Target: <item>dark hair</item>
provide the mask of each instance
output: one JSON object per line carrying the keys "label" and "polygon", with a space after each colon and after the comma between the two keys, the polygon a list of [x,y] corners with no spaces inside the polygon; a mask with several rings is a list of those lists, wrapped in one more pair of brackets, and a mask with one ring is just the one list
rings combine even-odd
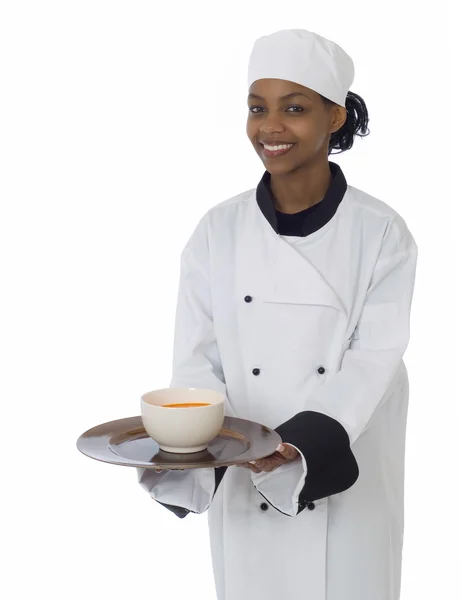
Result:
{"label": "dark hair", "polygon": [[[345,151],[351,148],[353,144],[355,136],[366,137],[370,132],[367,126],[369,121],[368,111],[365,102],[359,95],[349,91],[347,94],[346,101],[347,118],[342,127],[331,135],[329,143],[329,154],[337,154]],[[322,99],[327,106],[335,105],[335,103],[321,95]],[[332,151],[338,149],[337,153]]]}

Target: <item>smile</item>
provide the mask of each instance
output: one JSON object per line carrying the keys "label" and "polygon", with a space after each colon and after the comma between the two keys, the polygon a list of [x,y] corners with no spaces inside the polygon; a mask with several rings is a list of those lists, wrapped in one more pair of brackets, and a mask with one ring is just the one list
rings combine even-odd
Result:
{"label": "smile", "polygon": [[285,154],[291,150],[295,144],[278,146],[266,146],[262,143],[263,151],[263,155],[268,158],[272,158],[280,156]]}

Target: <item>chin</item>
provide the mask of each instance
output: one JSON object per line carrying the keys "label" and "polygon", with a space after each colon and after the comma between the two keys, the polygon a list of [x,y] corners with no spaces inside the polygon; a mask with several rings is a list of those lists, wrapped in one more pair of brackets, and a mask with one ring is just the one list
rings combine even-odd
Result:
{"label": "chin", "polygon": [[[297,165],[288,161],[284,164],[281,160],[280,164],[276,164],[276,161],[268,161],[262,160],[263,164],[266,169],[270,174],[275,175],[279,175],[288,174],[297,169]],[[269,163],[273,162],[273,164]]]}

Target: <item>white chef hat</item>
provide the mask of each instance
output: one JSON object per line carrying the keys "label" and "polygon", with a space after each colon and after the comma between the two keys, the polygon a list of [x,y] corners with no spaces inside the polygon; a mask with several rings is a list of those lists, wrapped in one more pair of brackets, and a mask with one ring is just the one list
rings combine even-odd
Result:
{"label": "white chef hat", "polygon": [[347,94],[354,78],[354,64],[349,55],[337,44],[315,33],[300,29],[280,30],[272,34],[258,38],[254,44],[249,60],[248,77],[248,88],[257,80],[271,78],[287,80],[304,86],[313,90],[336,103],[344,107]]}

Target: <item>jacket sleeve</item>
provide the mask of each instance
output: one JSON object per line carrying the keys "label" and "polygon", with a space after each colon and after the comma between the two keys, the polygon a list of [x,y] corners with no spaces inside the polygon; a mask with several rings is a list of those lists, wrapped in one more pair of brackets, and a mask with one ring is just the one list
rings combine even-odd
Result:
{"label": "jacket sleeve", "polygon": [[[215,390],[225,395],[225,416],[235,416],[228,401],[224,376],[213,324],[209,278],[208,274],[207,215],[200,222],[182,253],[180,269],[180,277],[175,322],[172,377],[170,387],[197,387]],[[152,498],[182,518],[190,512],[201,513],[208,509],[228,467],[216,468],[173,470],[157,474],[154,469],[138,469],[138,480],[143,489],[149,492]]]}
{"label": "jacket sleeve", "polygon": [[275,508],[280,512],[288,516],[296,516],[304,507],[304,503],[300,496],[304,486],[307,474],[307,463],[304,455],[300,448],[293,444],[289,444],[298,449],[299,455],[294,461],[280,466],[272,472],[264,472],[258,473],[250,472],[252,482],[257,491]]}
{"label": "jacket sleeve", "polygon": [[205,512],[211,505],[213,498],[224,475],[227,467],[178,470],[165,471],[157,474],[153,468],[137,468],[138,481],[142,488],[155,500],[180,518],[184,518],[191,512],[198,514]]}
{"label": "jacket sleeve", "polygon": [[[387,399],[386,393],[396,373],[408,345],[410,333],[410,315],[414,286],[418,251],[414,240],[402,219],[398,218],[390,224],[384,236],[381,248],[349,347],[345,352],[339,370],[335,373],[330,374],[325,384],[315,390],[307,400],[306,409],[275,429],[284,441],[297,447],[304,457],[307,468],[304,485],[299,493],[299,511],[314,501],[346,490],[355,483],[359,475],[359,469],[351,447],[358,438],[368,427],[374,414]],[[277,492],[277,468],[266,480],[266,491],[270,500]],[[292,511],[287,514],[294,514],[296,498],[294,498]]]}

